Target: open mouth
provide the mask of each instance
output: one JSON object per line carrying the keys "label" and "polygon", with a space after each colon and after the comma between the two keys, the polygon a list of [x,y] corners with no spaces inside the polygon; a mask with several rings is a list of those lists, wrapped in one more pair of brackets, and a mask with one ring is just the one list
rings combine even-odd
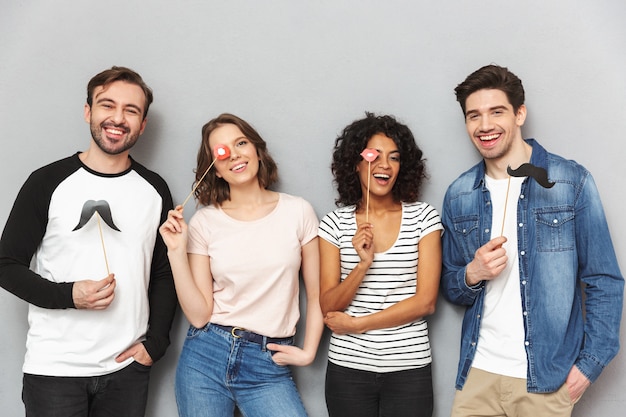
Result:
{"label": "open mouth", "polygon": [[109,125],[106,124],[102,126],[102,127],[107,135],[110,136],[116,137],[120,137],[128,133],[129,129],[125,127],[121,126]]}
{"label": "open mouth", "polygon": [[246,166],[248,164],[244,163],[240,163],[231,168],[230,170],[234,172],[239,172],[243,170]]}
{"label": "open mouth", "polygon": [[382,184],[386,184],[390,179],[391,178],[390,175],[381,173],[374,173],[373,176],[378,183]]}
{"label": "open mouth", "polygon": [[499,138],[500,137],[500,133],[496,133],[494,134],[479,136],[479,139],[483,142],[487,142],[492,141]]}

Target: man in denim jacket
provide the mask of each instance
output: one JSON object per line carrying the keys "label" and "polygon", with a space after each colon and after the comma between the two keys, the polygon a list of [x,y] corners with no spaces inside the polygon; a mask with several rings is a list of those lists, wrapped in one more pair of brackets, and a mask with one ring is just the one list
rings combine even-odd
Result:
{"label": "man in denim jacket", "polygon": [[599,195],[592,177],[583,166],[548,152],[533,139],[524,140],[520,131],[526,116],[523,87],[520,79],[505,68],[490,65],[473,72],[454,90],[464,113],[468,135],[484,159],[451,183],[444,200],[442,220],[447,231],[443,237],[443,294],[449,301],[466,307],[462,331],[461,350],[452,416],[570,416],[574,404],[618,351],[624,280],[619,269]]}

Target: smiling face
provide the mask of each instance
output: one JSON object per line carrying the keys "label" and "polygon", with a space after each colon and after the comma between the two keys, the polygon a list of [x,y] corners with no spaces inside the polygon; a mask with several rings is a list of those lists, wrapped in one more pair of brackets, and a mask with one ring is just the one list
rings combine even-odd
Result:
{"label": "smiling face", "polygon": [[221,125],[211,132],[209,136],[209,143],[211,150],[220,145],[229,149],[231,156],[222,160],[219,159],[215,161],[216,176],[224,179],[229,185],[244,184],[254,180],[258,182],[259,158],[256,148],[252,142],[242,133],[238,126],[229,123]]}
{"label": "smiling face", "polygon": [[397,179],[400,168],[400,152],[394,140],[382,134],[374,134],[367,143],[367,148],[375,149],[379,154],[369,167],[370,163],[364,160],[358,163],[357,170],[360,180],[364,197],[367,193],[368,177],[369,172],[370,196],[391,196],[392,189]]}
{"label": "smiling face", "polygon": [[522,104],[516,114],[505,93],[497,89],[481,89],[468,96],[465,103],[466,111],[465,120],[467,131],[474,145],[487,163],[508,159],[515,150],[524,144],[521,132],[521,127],[524,123],[526,115],[526,107]]}
{"label": "smiling face", "polygon": [[143,116],[146,101],[146,97],[142,89],[137,85],[121,81],[116,81],[107,85],[95,87],[92,106],[85,104],[84,117],[85,121],[89,123],[92,137],[98,148],[108,155],[118,155],[131,149],[145,129],[146,121]]}

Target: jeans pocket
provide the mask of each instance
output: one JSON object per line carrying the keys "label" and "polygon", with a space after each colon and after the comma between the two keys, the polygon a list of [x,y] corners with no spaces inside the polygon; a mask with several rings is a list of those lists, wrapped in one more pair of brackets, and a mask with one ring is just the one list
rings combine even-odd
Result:
{"label": "jeans pocket", "polygon": [[284,365],[280,365],[275,362],[273,358],[274,354],[278,353],[278,351],[274,351],[267,349],[264,353],[268,362],[274,366],[281,368],[281,367],[285,367]]}
{"label": "jeans pocket", "polygon": [[[279,353],[279,351],[267,349],[265,349],[264,353],[271,363],[275,366],[281,368],[286,368],[289,366],[287,365],[281,365],[275,362],[273,358],[275,354]],[[287,346],[292,346],[294,342],[293,343],[293,339],[289,340],[287,340],[278,344],[282,345]]]}
{"label": "jeans pocket", "polygon": [[186,337],[188,339],[192,339],[204,332],[206,332],[210,324],[211,323],[207,323],[204,327],[201,328],[197,328],[192,325],[189,326]]}

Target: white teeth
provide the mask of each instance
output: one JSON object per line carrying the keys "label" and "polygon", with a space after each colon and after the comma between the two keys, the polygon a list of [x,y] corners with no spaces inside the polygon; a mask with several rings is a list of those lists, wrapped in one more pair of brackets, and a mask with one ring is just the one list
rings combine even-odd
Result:
{"label": "white teeth", "polygon": [[119,135],[123,134],[123,132],[122,130],[112,129],[110,128],[105,130],[107,130],[107,132],[113,133],[111,134]]}
{"label": "white teeth", "polygon": [[372,175],[376,178],[383,179],[389,179],[390,177],[389,175],[385,174],[374,174]]}
{"label": "white teeth", "polygon": [[232,168],[231,170],[234,171],[238,170],[244,167],[245,165],[245,163],[243,163],[238,165],[237,165]]}
{"label": "white teeth", "polygon": [[487,141],[495,139],[500,135],[498,134],[491,134],[493,135],[481,136],[480,135],[480,140],[483,141]]}

